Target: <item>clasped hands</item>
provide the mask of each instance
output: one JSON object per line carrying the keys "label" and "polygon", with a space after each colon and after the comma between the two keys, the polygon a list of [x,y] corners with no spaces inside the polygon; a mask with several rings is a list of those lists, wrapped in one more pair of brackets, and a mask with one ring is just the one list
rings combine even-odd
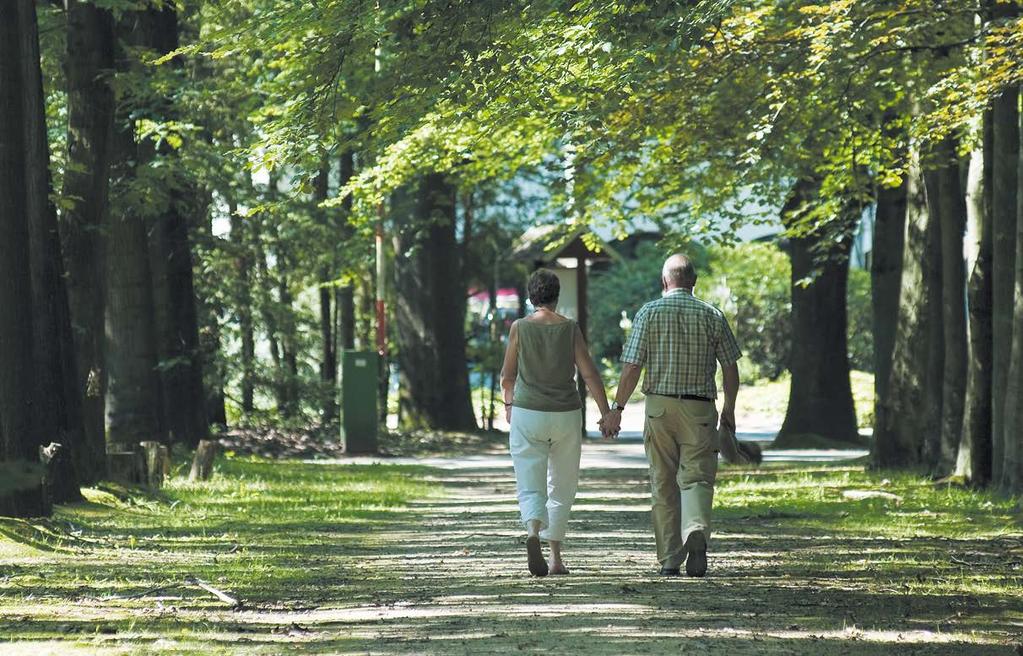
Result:
{"label": "clasped hands", "polygon": [[616,439],[620,432],[621,428],[622,410],[619,408],[604,413],[598,423],[603,439]]}

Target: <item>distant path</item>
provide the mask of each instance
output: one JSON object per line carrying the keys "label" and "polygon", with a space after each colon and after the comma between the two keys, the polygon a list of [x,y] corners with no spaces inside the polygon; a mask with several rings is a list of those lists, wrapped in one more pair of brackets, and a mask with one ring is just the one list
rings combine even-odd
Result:
{"label": "distant path", "polygon": [[[892,654],[976,655],[1017,653],[1009,644],[1014,621],[976,596],[908,595],[898,577],[913,581],[912,567],[885,574],[883,583],[873,563],[914,554],[945,558],[948,540],[923,538],[894,541],[868,536],[832,535],[801,527],[799,516],[784,508],[761,516],[721,518],[712,547],[707,579],[665,579],[656,576],[642,444],[585,445],[584,474],[566,548],[571,576],[530,579],[526,574],[509,460],[504,455],[408,459],[418,464],[436,467],[435,479],[448,489],[448,496],[415,503],[406,522],[380,527],[378,547],[363,554],[362,575],[381,590],[376,602],[274,617],[269,622],[294,622],[315,632],[343,632],[350,638],[337,646],[342,653],[403,654],[639,654],[684,653],[857,655]],[[724,471],[724,481],[759,474]],[[985,549],[980,542],[956,545],[960,549]]]}

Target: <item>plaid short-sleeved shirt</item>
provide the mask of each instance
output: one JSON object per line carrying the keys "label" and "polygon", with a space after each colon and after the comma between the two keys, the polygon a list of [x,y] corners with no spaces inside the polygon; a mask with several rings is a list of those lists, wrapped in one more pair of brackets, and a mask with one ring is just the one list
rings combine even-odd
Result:
{"label": "plaid short-sleeved shirt", "polygon": [[718,397],[715,379],[717,361],[724,367],[734,363],[743,355],[722,312],[683,289],[674,289],[661,298],[643,305],[634,319],[631,333],[623,350],[621,361],[646,367],[643,394],[679,395],[694,395],[714,399]]}

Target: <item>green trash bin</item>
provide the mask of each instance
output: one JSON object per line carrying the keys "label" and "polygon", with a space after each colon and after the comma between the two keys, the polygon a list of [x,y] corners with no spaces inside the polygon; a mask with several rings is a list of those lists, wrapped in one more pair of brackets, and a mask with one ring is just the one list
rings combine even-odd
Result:
{"label": "green trash bin", "polygon": [[346,351],[341,352],[341,406],[340,438],[342,450],[348,454],[376,453],[377,448],[379,368],[380,359],[377,353],[370,351]]}

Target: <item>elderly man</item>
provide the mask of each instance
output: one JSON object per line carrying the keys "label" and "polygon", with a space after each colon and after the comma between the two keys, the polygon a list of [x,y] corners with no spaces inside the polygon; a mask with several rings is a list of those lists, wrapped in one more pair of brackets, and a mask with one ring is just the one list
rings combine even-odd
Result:
{"label": "elderly man", "polygon": [[662,270],[662,297],[643,306],[635,317],[631,333],[622,353],[623,371],[615,400],[603,424],[604,433],[614,435],[620,430],[621,413],[638,383],[641,371],[646,366],[643,391],[646,396],[644,440],[649,463],[653,502],[652,514],[661,575],[678,577],[683,562],[688,576],[703,576],[707,569],[707,541],[710,535],[712,500],[718,461],[716,363],[722,366],[725,397],[719,420],[735,430],[735,405],[739,382],[737,362],[742,354],[722,312],[692,294],[698,276],[690,259],[680,253],[667,258]]}

